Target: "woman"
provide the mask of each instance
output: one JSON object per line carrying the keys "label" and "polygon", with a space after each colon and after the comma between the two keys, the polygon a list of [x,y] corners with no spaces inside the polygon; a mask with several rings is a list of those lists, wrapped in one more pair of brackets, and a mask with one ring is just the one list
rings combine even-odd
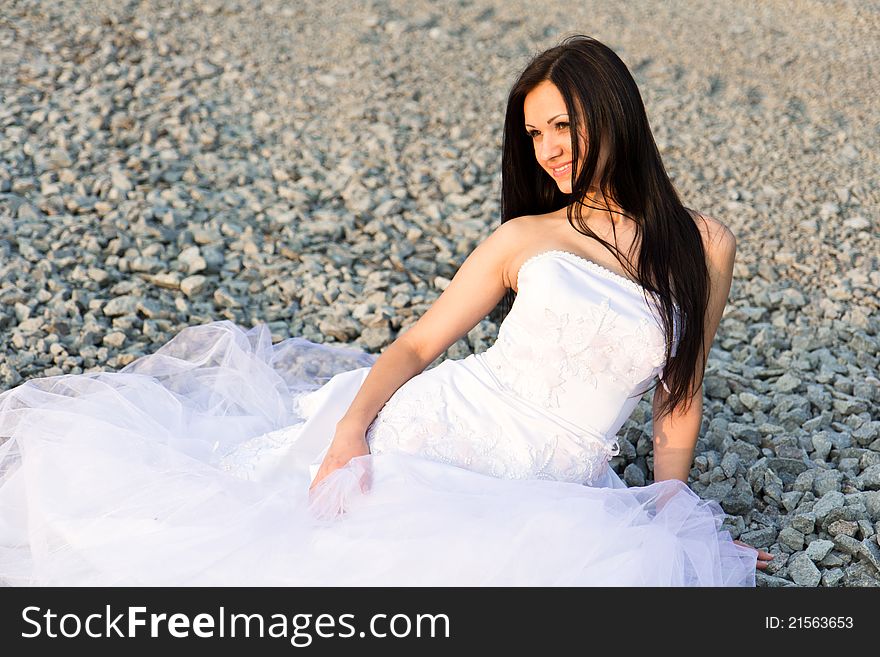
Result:
{"label": "woman", "polygon": [[[610,49],[587,37],[574,37],[533,59],[511,91],[504,128],[502,225],[476,248],[432,307],[376,359],[357,350],[323,347],[295,337],[273,347],[262,327],[245,333],[227,321],[187,328],[156,352],[115,373],[41,378],[0,396],[0,435],[8,436],[0,498],[0,575],[13,583],[325,584],[714,585],[755,586],[754,571],[769,555],[729,540],[718,503],[700,500],[686,485],[701,415],[701,374],[729,291],[735,246],[733,236],[721,223],[684,210],[664,172],[637,89],[625,66]],[[655,479],[651,486],[627,488],[607,463],[618,450],[615,434],[657,377],[665,384],[654,393]],[[496,342],[485,352],[424,369],[503,300],[509,306]]]}

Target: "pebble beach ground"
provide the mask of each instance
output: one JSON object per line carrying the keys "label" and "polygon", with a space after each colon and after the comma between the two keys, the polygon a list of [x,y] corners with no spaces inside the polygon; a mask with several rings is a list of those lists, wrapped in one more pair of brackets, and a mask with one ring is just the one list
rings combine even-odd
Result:
{"label": "pebble beach ground", "polygon": [[[880,192],[880,4],[851,1],[537,3],[514,0],[323,2],[220,0],[200,2],[4,2],[0,25],[0,326],[0,390],[33,377],[116,369],[158,348],[186,326],[226,318],[247,327],[267,322],[276,341],[296,335],[318,342],[345,342],[377,353],[430,306],[468,253],[498,224],[501,132],[506,93],[530,56],[570,33],[590,33],[615,49],[634,73],[667,167],[686,204],[726,223],[738,238],[735,279],[706,372],[703,424],[690,484],[700,496],[721,502],[731,534],[776,556],[758,577],[759,586],[880,586],[880,316],[878,312]],[[650,392],[620,432],[621,453],[611,462],[630,486],[652,481]],[[457,358],[488,347],[498,330],[487,318],[443,356]]]}

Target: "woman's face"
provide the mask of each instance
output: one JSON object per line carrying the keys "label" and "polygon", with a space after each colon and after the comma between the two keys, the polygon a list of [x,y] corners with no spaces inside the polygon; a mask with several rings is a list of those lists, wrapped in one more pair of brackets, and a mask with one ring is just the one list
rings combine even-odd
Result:
{"label": "woman's face", "polygon": [[[556,182],[561,192],[568,194],[572,193],[572,166],[571,137],[568,112],[563,98],[557,87],[551,81],[543,81],[528,93],[524,100],[524,109],[525,129],[532,140],[536,159],[539,164]],[[578,144],[582,162],[587,152],[586,134],[580,134]],[[575,163],[574,170],[575,176],[579,169],[580,163]]]}

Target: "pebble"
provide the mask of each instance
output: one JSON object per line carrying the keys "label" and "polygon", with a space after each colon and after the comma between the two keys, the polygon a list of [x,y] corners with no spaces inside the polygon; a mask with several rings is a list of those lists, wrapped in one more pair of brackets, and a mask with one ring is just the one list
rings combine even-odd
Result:
{"label": "pebble", "polygon": [[828,555],[835,545],[833,541],[822,539],[816,539],[809,543],[805,551],[806,555],[814,562],[820,562]]}
{"label": "pebble", "polygon": [[779,543],[788,548],[793,552],[796,552],[803,549],[804,543],[804,534],[801,532],[791,527],[785,527],[779,534],[778,539]]}
{"label": "pebble", "polygon": [[199,275],[185,277],[180,283],[180,289],[186,296],[191,298],[198,295],[205,287],[207,280],[205,276]]}
{"label": "pebble", "polygon": [[880,490],[880,464],[876,464],[868,467],[858,476],[858,485],[863,490]]}
{"label": "pebble", "polygon": [[124,345],[126,340],[126,336],[124,332],[120,331],[111,331],[103,336],[102,342],[105,346],[118,349]]}
{"label": "pebble", "polygon": [[114,317],[132,314],[136,311],[139,300],[136,296],[125,295],[124,296],[116,297],[108,301],[103,307],[102,311],[105,316],[110,317]]}
{"label": "pebble", "polygon": [[787,565],[788,571],[793,581],[800,586],[809,587],[814,587],[818,586],[821,580],[821,572],[805,552],[799,552],[790,558]]}

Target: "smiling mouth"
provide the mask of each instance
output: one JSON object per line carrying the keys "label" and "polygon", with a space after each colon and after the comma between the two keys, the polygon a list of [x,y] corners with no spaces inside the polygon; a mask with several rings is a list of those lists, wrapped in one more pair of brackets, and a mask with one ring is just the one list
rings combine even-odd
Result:
{"label": "smiling mouth", "polygon": [[555,168],[551,168],[552,174],[555,177],[560,177],[566,174],[570,173],[571,167],[571,162],[570,162],[560,167]]}

